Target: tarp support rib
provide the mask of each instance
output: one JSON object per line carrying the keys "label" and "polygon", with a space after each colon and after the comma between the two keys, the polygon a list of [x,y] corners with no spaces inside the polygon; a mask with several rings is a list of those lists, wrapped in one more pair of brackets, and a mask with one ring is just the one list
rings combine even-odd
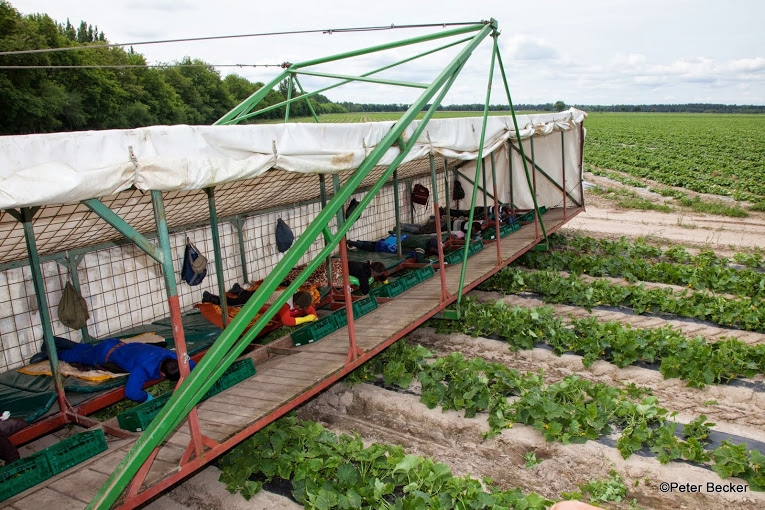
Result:
{"label": "tarp support rib", "polygon": [[402,257],[401,234],[401,226],[400,203],[399,183],[398,174],[398,169],[395,169],[393,175],[394,210],[396,230],[396,235],[397,253],[398,257]]}
{"label": "tarp support rib", "polygon": [[445,215],[447,223],[447,231],[451,232],[451,212],[450,205],[451,201],[449,172],[448,165],[448,158],[444,157],[444,170],[445,192],[446,196],[445,203]]}
{"label": "tarp support rib", "polygon": [[[495,225],[495,234],[497,257],[497,266],[501,265],[502,261],[501,246],[500,221],[499,202],[497,199],[497,183],[495,163],[495,155],[492,151],[491,156],[491,168],[493,188],[494,215]],[[484,217],[488,219],[486,212]]]}
{"label": "tarp support rib", "polygon": [[[326,207],[327,203],[326,184],[325,174],[319,174],[320,192],[320,198],[322,209]],[[323,230],[325,246],[334,244],[334,237],[328,224]],[[330,285],[333,280],[331,262],[331,254],[326,257],[327,278]]]}
{"label": "tarp support rib", "polygon": [[134,243],[143,251],[162,265],[164,265],[164,257],[163,253],[147,240],[148,239],[130,225],[105,205],[99,199],[89,199],[81,201],[82,203],[128,239]]}
{"label": "tarp support rib", "polygon": [[544,242],[547,243],[547,233],[543,221],[539,212],[538,201],[536,195],[537,186],[536,185],[536,173],[533,168],[536,168],[535,158],[534,137],[533,134],[530,138],[531,150],[531,154],[532,172],[531,176],[532,180],[531,189],[534,206],[535,216],[535,238],[540,238],[538,233],[540,226],[542,231]]}
{"label": "tarp support rib", "polygon": [[229,321],[227,300],[225,297],[226,290],[221,253],[221,247],[219,233],[219,228],[217,212],[215,200],[215,191],[214,187],[204,189],[208,197],[208,202],[211,230],[211,234],[213,245],[218,293],[221,298],[220,303],[223,327],[225,328]]}
{"label": "tarp support rib", "polygon": [[[433,189],[433,204],[435,223],[435,228],[436,236],[438,240],[437,249],[440,269],[439,273],[441,288],[441,302],[446,301],[450,296],[447,289],[444,262],[444,258],[441,223],[439,204],[435,159],[431,152],[429,156],[429,160],[431,172],[431,185]],[[449,223],[449,217],[445,220]]]}

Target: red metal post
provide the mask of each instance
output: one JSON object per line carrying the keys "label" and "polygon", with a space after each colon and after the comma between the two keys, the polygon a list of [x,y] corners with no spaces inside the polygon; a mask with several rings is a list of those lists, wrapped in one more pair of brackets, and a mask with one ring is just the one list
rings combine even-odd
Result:
{"label": "red metal post", "polygon": [[355,324],[353,314],[353,306],[350,285],[348,263],[346,239],[344,235],[339,244],[340,250],[341,262],[343,269],[343,278],[344,294],[346,306],[347,323],[349,336],[349,350],[346,362],[346,366],[351,364],[364,355],[364,351],[359,348],[356,343]]}
{"label": "red metal post", "polygon": [[[436,235],[438,242],[437,247],[438,245],[439,270],[441,286],[441,296],[440,300],[442,303],[448,299],[449,299],[450,295],[447,289],[446,284],[444,266],[443,243],[443,238],[441,228],[439,205],[438,201],[434,201],[434,207],[435,221]],[[451,237],[450,228],[451,223],[450,218],[447,218],[447,230]]]}

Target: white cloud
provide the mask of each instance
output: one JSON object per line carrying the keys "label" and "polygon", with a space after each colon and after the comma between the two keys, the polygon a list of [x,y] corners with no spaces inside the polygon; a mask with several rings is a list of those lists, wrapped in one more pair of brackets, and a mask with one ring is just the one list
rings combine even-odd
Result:
{"label": "white cloud", "polygon": [[135,9],[173,12],[182,11],[192,11],[197,9],[193,1],[189,0],[131,0],[124,5],[128,10]]}
{"label": "white cloud", "polygon": [[730,61],[727,65],[731,71],[740,72],[749,72],[753,73],[760,72],[765,72],[765,57],[759,57],[755,58],[751,58],[739,59]]}
{"label": "white cloud", "polygon": [[554,61],[560,59],[560,54],[554,45],[545,40],[540,38],[536,38],[523,34],[516,34],[503,41],[502,48],[505,57],[512,60],[529,61]]}

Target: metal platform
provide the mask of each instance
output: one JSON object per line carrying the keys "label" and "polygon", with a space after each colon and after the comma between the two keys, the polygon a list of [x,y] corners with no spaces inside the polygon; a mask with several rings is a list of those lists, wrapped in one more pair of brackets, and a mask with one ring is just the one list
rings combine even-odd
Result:
{"label": "metal platform", "polygon": [[[347,325],[317,342],[296,348],[275,348],[276,356],[258,364],[256,375],[206,400],[197,407],[199,426],[208,448],[201,457],[191,459],[189,453],[192,438],[186,420],[155,450],[152,461],[144,466],[141,486],[131,485],[117,504],[118,508],[132,508],[145,502],[184,478],[265,426],[338,381],[360,363],[349,364],[349,333]],[[355,321],[356,346],[363,351],[359,362],[366,361],[417,327],[457,299],[461,265],[447,265],[444,270],[447,298],[442,300],[441,279],[439,273],[389,301],[383,300],[378,308]],[[39,510],[43,508],[85,509],[140,435],[136,433],[134,438],[111,440],[107,451],[3,502],[2,507],[21,510]],[[487,242],[484,249],[470,257],[466,270],[465,289],[469,291],[541,241],[538,224],[531,223],[501,240],[501,258],[499,262],[495,242]],[[543,217],[548,234],[557,230],[583,209],[550,209]],[[255,358],[269,348],[264,346],[249,354]]]}

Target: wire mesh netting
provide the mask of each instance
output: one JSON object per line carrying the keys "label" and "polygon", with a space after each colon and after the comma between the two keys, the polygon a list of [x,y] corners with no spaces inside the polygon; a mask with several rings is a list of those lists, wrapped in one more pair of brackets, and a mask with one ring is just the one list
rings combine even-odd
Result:
{"label": "wire mesh netting", "polygon": [[[41,262],[54,335],[79,340],[83,333],[66,328],[58,319],[57,308],[65,282],[70,278],[78,280],[89,309],[88,335],[102,339],[121,331],[166,317],[169,313],[161,266],[84,205],[78,203],[42,207],[34,217],[35,238]],[[303,174],[273,170],[255,179],[227,184],[214,189],[215,203],[218,216],[223,279],[228,289],[233,283],[259,280],[268,275],[284,255],[277,251],[274,235],[277,218],[284,219],[298,237],[321,211],[319,176],[315,174]],[[42,328],[29,265],[22,265],[27,253],[22,225],[10,213],[4,212],[0,217],[0,262],[20,265],[0,272],[0,310],[1,370],[22,366],[38,349],[42,341]],[[173,232],[170,239],[177,281],[187,236],[208,259],[208,273],[201,285],[193,287],[179,282],[178,293],[182,310],[189,313],[205,291],[218,294],[218,283],[207,196],[204,190],[163,193],[168,226]],[[377,239],[387,235],[395,226],[395,209],[392,179],[388,180],[350,229],[348,239]],[[110,209],[157,245],[151,194],[133,189],[100,200]],[[403,164],[398,170],[400,182],[398,197],[402,222],[424,222],[433,212],[432,203],[427,207],[410,203],[409,191],[415,182],[431,188],[429,158]],[[324,241],[319,237],[300,260],[300,265],[310,262],[323,247]],[[379,179],[387,167],[374,167],[359,189],[367,188]],[[436,159],[438,194],[444,200],[443,162]],[[79,253],[76,275],[70,275],[68,263],[77,258],[68,251]],[[333,194],[332,176],[326,176],[328,200]],[[353,175],[349,170],[339,175],[341,186]],[[368,191],[359,191],[352,196],[360,201]],[[336,230],[336,218],[329,224],[332,231]],[[245,251],[240,251],[240,234]]]}

